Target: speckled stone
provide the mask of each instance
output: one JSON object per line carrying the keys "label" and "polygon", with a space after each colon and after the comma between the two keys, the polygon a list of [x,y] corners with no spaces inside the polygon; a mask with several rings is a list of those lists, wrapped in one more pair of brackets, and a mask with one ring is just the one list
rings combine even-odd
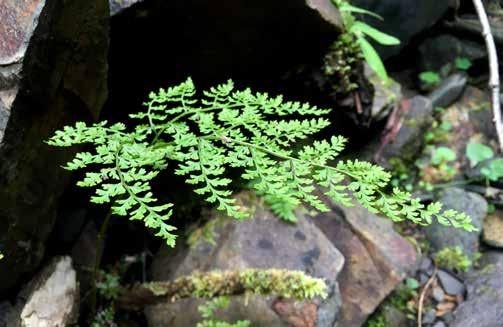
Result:
{"label": "speckled stone", "polygon": [[496,212],[490,215],[486,218],[484,222],[483,233],[483,241],[488,245],[497,248],[503,248],[503,211],[497,210]]}

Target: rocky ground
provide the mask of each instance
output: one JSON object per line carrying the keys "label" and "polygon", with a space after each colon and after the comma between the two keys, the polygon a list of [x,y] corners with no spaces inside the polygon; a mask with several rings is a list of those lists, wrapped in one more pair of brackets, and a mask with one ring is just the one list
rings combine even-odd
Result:
{"label": "rocky ground", "polygon": [[[104,259],[99,279],[98,326],[195,326],[201,319],[197,308],[203,301],[190,299],[152,305],[139,312],[118,311],[113,322],[108,311],[119,285],[149,280],[166,281],[198,271],[241,268],[280,268],[300,270],[326,281],[330,295],[324,300],[298,302],[277,298],[233,297],[230,308],[217,317],[231,321],[248,318],[253,326],[338,327],[366,326],[373,327],[398,326],[470,326],[492,327],[503,326],[503,184],[500,178],[487,178],[493,161],[503,158],[498,152],[487,90],[487,57],[480,30],[469,1],[436,1],[360,0],[354,2],[384,16],[383,22],[372,21],[378,28],[402,39],[401,47],[381,49],[393,80],[382,84],[366,66],[360,70],[365,85],[358,90],[360,108],[353,95],[342,97],[333,91],[338,82],[326,74],[327,50],[337,35],[341,17],[326,0],[262,1],[254,8],[242,0],[202,5],[196,1],[75,0],[72,4],[41,0],[29,2],[5,0],[0,6],[0,54],[0,251],[6,255],[0,262],[0,327],[88,325],[93,266],[97,256]],[[73,177],[59,168],[72,154],[50,149],[43,142],[53,130],[73,121],[105,118],[118,121],[137,105],[148,90],[181,79],[190,74],[204,86],[231,77],[239,82],[340,109],[334,115],[335,133],[344,133],[355,139],[345,156],[375,161],[393,172],[393,183],[427,201],[439,200],[448,208],[469,214],[480,231],[469,233],[435,224],[425,227],[393,222],[359,207],[343,208],[327,201],[331,211],[320,215],[308,209],[298,209],[296,225],[277,220],[259,198],[245,190],[237,195],[240,202],[254,211],[253,219],[237,222],[187,199],[185,188],[169,177],[158,187],[167,195],[185,202],[177,216],[182,235],[175,250],[159,243],[150,233],[126,221],[113,221],[103,249],[97,247],[103,211],[87,205],[88,194],[69,185]],[[497,46],[503,50],[503,12],[499,1],[486,1]],[[466,148],[474,142],[492,148],[492,157],[474,163]],[[418,77],[425,72],[436,72],[433,81]]]}

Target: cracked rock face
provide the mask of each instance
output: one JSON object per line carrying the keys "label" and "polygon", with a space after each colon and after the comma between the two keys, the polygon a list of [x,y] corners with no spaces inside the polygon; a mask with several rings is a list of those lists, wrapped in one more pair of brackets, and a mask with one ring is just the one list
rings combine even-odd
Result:
{"label": "cracked rock face", "polygon": [[70,1],[46,0],[1,0],[0,6],[0,250],[7,255],[0,266],[0,294],[16,285],[21,277],[37,268],[44,253],[45,242],[55,221],[59,198],[66,186],[69,175],[59,167],[72,156],[72,152],[51,149],[44,142],[55,130],[79,120],[91,120],[97,117],[107,96],[108,17],[109,9],[107,0],[80,0]]}

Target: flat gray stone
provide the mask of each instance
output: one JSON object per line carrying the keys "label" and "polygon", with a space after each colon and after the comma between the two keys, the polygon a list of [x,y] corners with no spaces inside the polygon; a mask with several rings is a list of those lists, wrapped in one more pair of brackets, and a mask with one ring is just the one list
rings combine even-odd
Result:
{"label": "flat gray stone", "polygon": [[460,73],[456,73],[443,80],[441,84],[433,91],[428,95],[428,97],[432,103],[433,108],[440,107],[445,108],[453,103],[460,97],[464,90],[467,82],[467,79],[465,75]]}
{"label": "flat gray stone", "polygon": [[465,287],[463,283],[456,278],[450,274],[442,270],[440,270],[437,274],[438,277],[441,285],[445,292],[446,293],[450,295],[456,296],[458,295],[463,296],[463,295],[465,291]]}

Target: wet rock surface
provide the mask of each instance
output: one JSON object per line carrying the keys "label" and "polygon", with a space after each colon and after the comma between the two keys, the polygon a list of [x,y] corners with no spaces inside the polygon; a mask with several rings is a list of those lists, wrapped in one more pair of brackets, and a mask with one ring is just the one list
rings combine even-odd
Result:
{"label": "wet rock surface", "polygon": [[21,1],[7,0],[0,3],[0,34],[3,38],[0,44],[0,224],[0,250],[8,249],[9,253],[0,266],[0,293],[16,284],[21,276],[37,267],[44,253],[45,242],[54,222],[59,198],[68,180],[69,175],[59,167],[71,156],[71,151],[59,151],[51,149],[43,142],[57,128],[77,120],[89,120],[97,117],[107,96],[108,2],[104,0],[82,0],[66,3],[55,1]]}
{"label": "wet rock surface", "polygon": [[[202,271],[253,268],[279,268],[305,271],[307,274],[324,279],[329,287],[329,297],[322,302],[307,301],[299,306],[314,306],[315,314],[310,318],[304,316],[302,320],[311,321],[306,326],[332,326],[337,319],[341,303],[337,278],[344,264],[343,256],[309,218],[299,215],[299,221],[294,225],[283,222],[266,210],[255,200],[250,201],[247,194],[239,198],[256,211],[251,219],[239,221],[217,215],[207,225],[202,227],[210,237],[192,237],[190,246],[184,247],[182,240],[175,256],[171,255],[171,250],[165,247],[157,254],[152,267],[152,277],[156,280],[171,280],[177,277],[189,274],[196,270]],[[248,300],[248,305],[244,305],[247,299],[239,297],[232,300],[231,307],[218,317],[229,321],[235,321],[241,319],[250,319],[253,324],[268,326],[286,326],[291,310],[286,309],[292,305],[288,301],[278,304],[277,299],[271,298],[252,298]],[[201,319],[197,311],[198,300],[184,300],[174,303],[166,303],[149,307],[146,312],[150,326],[164,326],[168,323],[172,326],[191,326]],[[309,313],[308,307],[300,312]]]}

